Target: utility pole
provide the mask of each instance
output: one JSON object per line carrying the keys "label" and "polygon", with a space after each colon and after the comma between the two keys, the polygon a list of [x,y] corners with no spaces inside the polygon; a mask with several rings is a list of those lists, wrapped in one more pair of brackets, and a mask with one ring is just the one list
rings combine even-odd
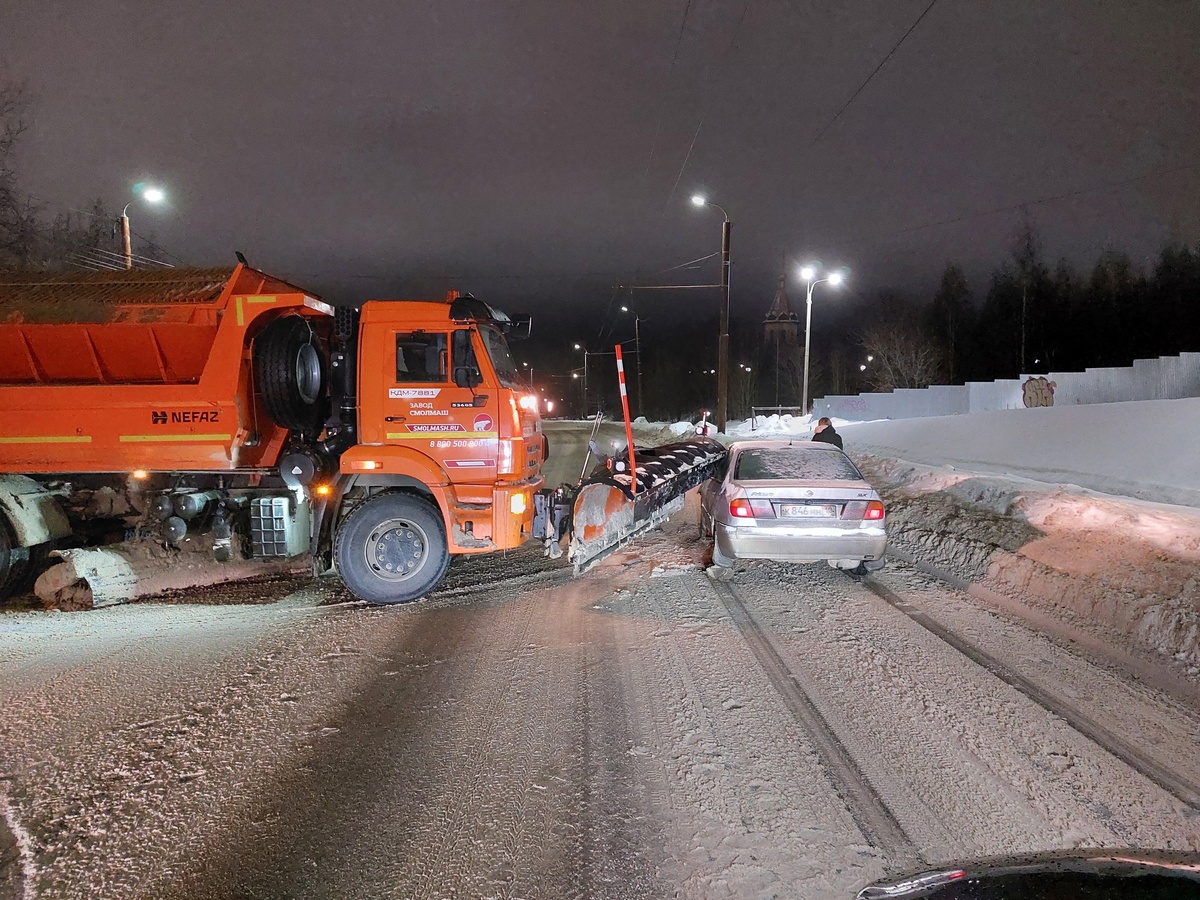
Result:
{"label": "utility pole", "polygon": [[1020,370],[1019,374],[1024,374],[1026,369],[1026,320],[1027,298],[1028,278],[1024,277],[1022,287],[1021,322],[1020,361]]}
{"label": "utility pole", "polygon": [[638,411],[639,415],[646,416],[642,389],[642,358],[640,346],[640,318],[635,311],[635,347],[637,355],[637,377]]}
{"label": "utility pole", "polygon": [[729,383],[729,323],[730,301],[730,270],[731,223],[727,215],[722,226],[722,269],[721,278],[722,300],[720,319],[720,332],[718,352],[718,393],[717,426],[719,432],[725,432],[727,420]]}
{"label": "utility pole", "polygon": [[129,204],[126,204],[121,215],[120,220],[124,262],[124,267],[128,270],[132,268],[131,238],[130,229],[130,223],[127,213]]}
{"label": "utility pole", "polygon": [[[121,232],[124,263],[124,267],[128,270],[132,268],[131,234],[128,213],[128,209],[132,202],[124,205],[119,221]],[[149,203],[154,204],[162,202],[165,198],[165,192],[160,188],[151,186],[135,185],[135,192],[140,192],[143,199]]]}
{"label": "utility pole", "polygon": [[729,373],[729,310],[730,306],[729,285],[730,246],[731,238],[731,222],[727,211],[718,204],[710,202],[701,194],[697,194],[692,197],[692,203],[698,207],[710,206],[720,211],[724,219],[722,227],[722,269],[721,286],[722,292],[718,346],[717,423],[718,431],[725,431],[728,409]]}

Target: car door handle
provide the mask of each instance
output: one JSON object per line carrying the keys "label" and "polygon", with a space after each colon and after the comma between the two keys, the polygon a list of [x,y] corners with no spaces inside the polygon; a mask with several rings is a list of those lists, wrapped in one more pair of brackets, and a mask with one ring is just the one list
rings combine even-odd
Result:
{"label": "car door handle", "polygon": [[402,422],[406,421],[406,416],[388,416],[384,418],[386,422]]}

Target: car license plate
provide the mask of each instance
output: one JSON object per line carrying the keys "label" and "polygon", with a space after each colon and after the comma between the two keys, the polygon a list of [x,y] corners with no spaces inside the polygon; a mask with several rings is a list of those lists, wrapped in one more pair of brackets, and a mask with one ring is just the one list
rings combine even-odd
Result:
{"label": "car license plate", "polygon": [[785,518],[802,518],[806,519],[817,518],[837,518],[837,506],[829,505],[807,504],[780,504],[780,515]]}

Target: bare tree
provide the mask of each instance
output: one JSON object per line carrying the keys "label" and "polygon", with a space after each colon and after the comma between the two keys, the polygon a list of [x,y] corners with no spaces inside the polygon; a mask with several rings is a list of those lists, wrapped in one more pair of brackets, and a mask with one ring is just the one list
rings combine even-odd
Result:
{"label": "bare tree", "polygon": [[31,225],[36,219],[37,211],[18,197],[14,153],[18,140],[28,127],[28,98],[25,84],[10,79],[0,72],[0,265],[22,264],[31,252]]}
{"label": "bare tree", "polygon": [[731,371],[730,410],[732,416],[748,418],[751,414],[751,410],[757,390],[757,379],[758,371],[756,367],[747,368],[742,364]]}
{"label": "bare tree", "polygon": [[938,381],[944,373],[944,356],[937,344],[915,328],[905,323],[894,322],[874,326],[864,334],[862,343],[866,353],[874,357],[870,371],[871,386],[877,390],[891,390],[897,388],[924,388]]}

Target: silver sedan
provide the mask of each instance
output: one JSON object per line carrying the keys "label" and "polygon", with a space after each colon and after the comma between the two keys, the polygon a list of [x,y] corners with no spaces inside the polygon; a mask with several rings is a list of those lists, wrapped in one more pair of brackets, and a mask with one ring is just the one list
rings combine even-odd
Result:
{"label": "silver sedan", "polygon": [[764,559],[804,563],[827,561],[831,566],[863,572],[883,567],[886,546],[885,509],[879,494],[866,481],[848,456],[832,444],[802,440],[755,440],[732,443],[723,477],[715,478],[701,486],[702,530],[713,538],[713,563],[728,568],[738,559]]}

